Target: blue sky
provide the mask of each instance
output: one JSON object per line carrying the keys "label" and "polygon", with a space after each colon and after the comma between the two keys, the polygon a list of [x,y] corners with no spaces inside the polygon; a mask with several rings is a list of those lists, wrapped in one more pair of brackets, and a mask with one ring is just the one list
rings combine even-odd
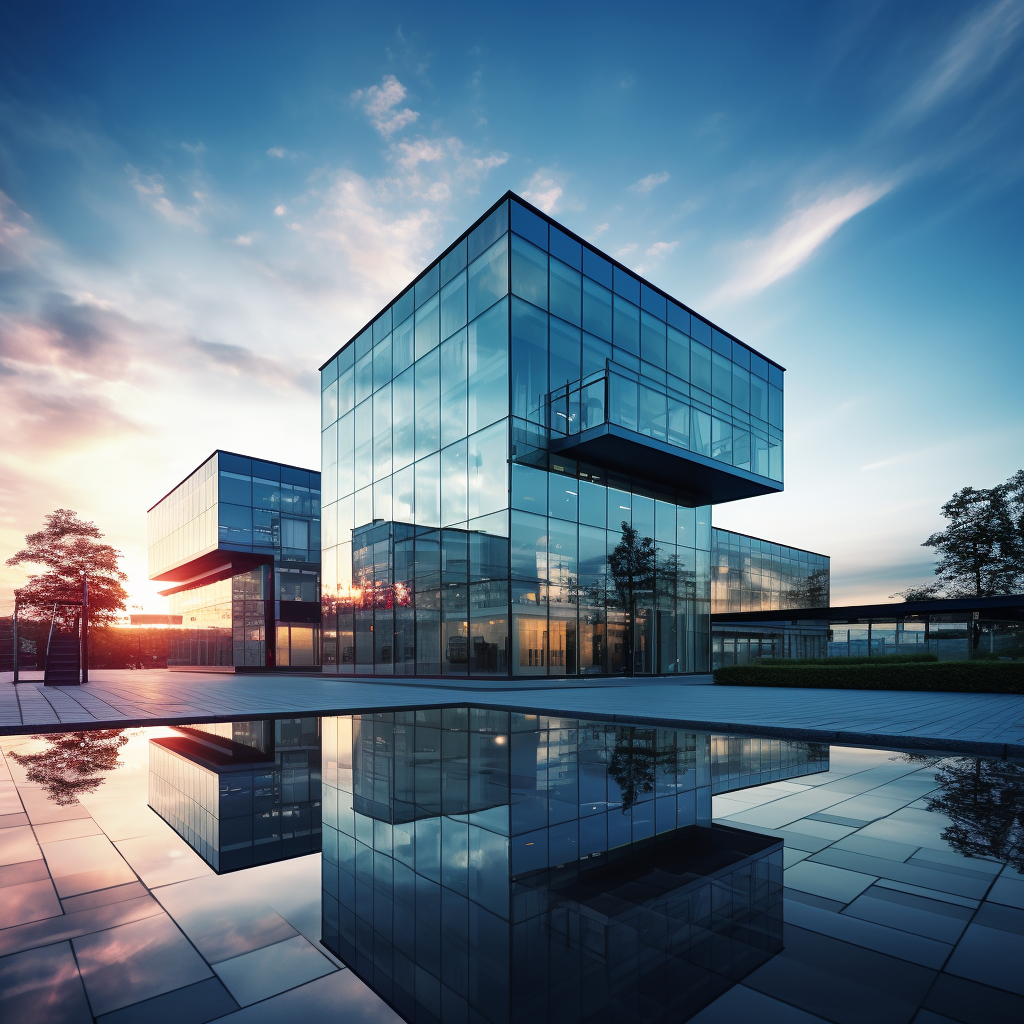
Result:
{"label": "blue sky", "polygon": [[[52,507],[68,506],[97,521],[127,557],[134,603],[160,609],[145,578],[145,509],[217,446],[315,466],[319,461],[316,367],[496,197],[509,187],[787,367],[785,494],[720,506],[716,524],[832,554],[834,602],[879,599],[930,575],[933,558],[919,543],[942,524],[937,507],[962,485],[993,486],[1024,464],[1022,209],[1024,162],[1024,1],[984,3],[414,4],[6,3],[0,19],[0,552],[11,551]],[[0,612],[23,576],[0,569]]]}

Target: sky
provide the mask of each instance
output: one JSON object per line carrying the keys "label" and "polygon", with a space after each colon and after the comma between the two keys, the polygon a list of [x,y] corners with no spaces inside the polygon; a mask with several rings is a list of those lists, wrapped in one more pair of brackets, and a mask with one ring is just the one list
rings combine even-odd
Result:
{"label": "sky", "polygon": [[[0,12],[0,556],[5,559],[54,507],[72,508],[97,524],[124,555],[133,609],[166,609],[146,575],[146,510],[217,447],[318,468],[318,366],[508,188],[786,367],[785,493],[715,507],[714,524],[831,555],[833,604],[878,600],[931,577],[935,556],[920,543],[943,524],[939,506],[961,486],[992,487],[1024,465],[1024,102],[1024,0],[966,3],[516,3],[25,3],[8,0]],[[8,613],[25,571],[0,565],[0,614]]]}

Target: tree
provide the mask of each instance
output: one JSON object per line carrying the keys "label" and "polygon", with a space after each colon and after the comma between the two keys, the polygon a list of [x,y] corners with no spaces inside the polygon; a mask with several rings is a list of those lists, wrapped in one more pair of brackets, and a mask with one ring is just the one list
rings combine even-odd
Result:
{"label": "tree", "polygon": [[906,602],[913,602],[934,600],[942,598],[944,595],[940,587],[934,584],[926,584],[918,586],[912,587],[888,596],[891,598],[900,598]]}
{"label": "tree", "polygon": [[124,610],[128,595],[121,584],[128,578],[119,567],[120,553],[111,546],[97,542],[103,535],[93,523],[83,521],[70,509],[58,509],[45,517],[43,530],[25,536],[26,547],[7,559],[7,565],[35,564],[45,567],[45,573],[30,576],[26,585],[15,592],[21,606],[47,615],[56,601],[73,601],[82,599],[82,579],[88,579],[90,621],[99,625],[113,622],[117,612]]}
{"label": "tree", "polygon": [[989,596],[1014,593],[1024,585],[1024,471],[1018,471],[1010,480],[991,489],[963,488],[941,507],[942,515],[951,522],[946,529],[930,536],[922,545],[933,548],[941,555],[935,571],[945,593],[950,597]]}
{"label": "tree", "polygon": [[122,730],[95,730],[86,732],[74,732],[33,737],[47,740],[49,745],[45,750],[31,754],[11,753],[13,760],[25,769],[28,780],[43,787],[58,805],[64,806],[78,803],[78,795],[94,792],[104,780],[98,773],[111,771],[119,765],[119,751],[128,741]]}
{"label": "tree", "polygon": [[609,571],[618,603],[626,615],[624,654],[623,662],[628,676],[634,673],[633,638],[638,596],[644,593],[654,594],[656,548],[651,537],[640,538],[638,531],[623,519],[621,523],[623,537],[608,557]]}

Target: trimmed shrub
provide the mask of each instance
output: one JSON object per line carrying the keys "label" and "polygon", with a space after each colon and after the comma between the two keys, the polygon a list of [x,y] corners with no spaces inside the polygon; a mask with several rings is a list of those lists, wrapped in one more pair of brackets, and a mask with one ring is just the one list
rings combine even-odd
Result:
{"label": "trimmed shrub", "polygon": [[815,688],[833,688],[991,693],[1024,693],[1024,662],[1007,662],[973,661],[930,663],[917,662],[883,663],[883,659],[872,659],[872,664],[845,664],[849,659],[837,658],[815,664],[802,664],[780,661],[768,668],[761,665],[727,666],[714,671],[714,683],[720,685]]}
{"label": "trimmed shrub", "polygon": [[871,664],[926,663],[939,661],[937,655],[931,654],[914,654],[910,655],[890,655],[826,658],[804,659],[782,659],[762,658],[752,663],[760,667],[832,665],[838,662],[847,665]]}

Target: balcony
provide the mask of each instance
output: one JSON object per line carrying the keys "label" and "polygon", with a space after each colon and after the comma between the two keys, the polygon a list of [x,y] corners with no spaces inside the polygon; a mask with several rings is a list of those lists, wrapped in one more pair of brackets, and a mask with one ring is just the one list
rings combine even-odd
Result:
{"label": "balcony", "polygon": [[548,394],[544,411],[550,431],[550,452],[655,483],[666,482],[691,495],[695,504],[715,504],[782,491],[782,441],[757,424],[745,422],[648,380],[608,365],[606,369]]}

